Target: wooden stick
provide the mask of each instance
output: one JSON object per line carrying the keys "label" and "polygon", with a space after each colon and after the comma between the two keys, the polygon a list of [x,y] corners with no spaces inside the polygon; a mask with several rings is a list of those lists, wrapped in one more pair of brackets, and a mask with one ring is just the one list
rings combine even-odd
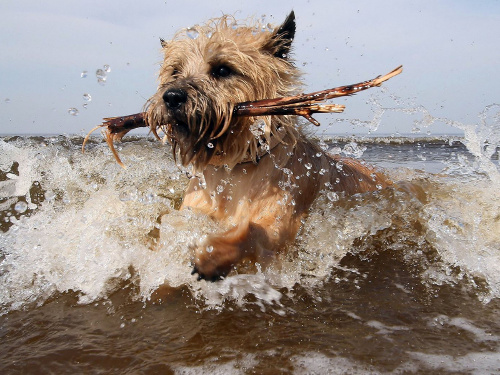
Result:
{"label": "wooden stick", "polygon": [[141,127],[147,127],[145,120],[144,113],[138,113],[133,115],[124,116],[108,118],[104,118],[104,123],[95,127],[86,135],[82,145],[82,153],[84,152],[85,146],[91,134],[96,130],[100,128],[105,128],[103,134],[105,137],[106,141],[116,160],[119,165],[126,169],[126,167],[122,162],[114,146],[114,141],[119,141],[131,130]]}
{"label": "wooden stick", "polygon": [[[345,106],[336,104],[317,104],[327,100],[339,97],[353,95],[360,91],[379,86],[384,82],[402,72],[402,66],[399,67],[385,75],[366,81],[351,85],[342,86],[330,89],[310,93],[287,97],[246,102],[239,103],[234,106],[233,115],[238,116],[258,116],[281,115],[297,115],[303,117],[318,127],[321,124],[312,117],[312,113],[340,113],[344,111]],[[103,124],[96,126],[87,134],[82,145],[82,153],[91,134],[96,130],[100,128],[105,128],[103,133],[112,152],[119,165],[125,168],[119,157],[113,144],[115,141],[119,141],[131,130],[141,127],[147,127],[145,112],[130,115],[116,117],[104,118]]]}
{"label": "wooden stick", "polygon": [[[379,76],[374,79],[351,85],[342,86],[330,89],[319,91],[313,93],[274,99],[268,99],[257,101],[240,103],[235,106],[234,113],[239,116],[251,116],[272,114],[272,108],[281,108],[292,106],[298,103],[309,105],[313,103],[321,102],[338,97],[353,95],[360,91],[379,86],[385,81],[402,72],[402,66],[400,66],[384,76]],[[305,113],[309,116],[308,120],[311,121],[310,115],[315,112],[321,112],[312,110],[308,111],[306,110],[292,114],[300,115],[308,118],[303,114]],[[314,125],[320,125],[315,120]],[[338,112],[336,109],[330,112]],[[266,114],[266,108],[268,111]]]}

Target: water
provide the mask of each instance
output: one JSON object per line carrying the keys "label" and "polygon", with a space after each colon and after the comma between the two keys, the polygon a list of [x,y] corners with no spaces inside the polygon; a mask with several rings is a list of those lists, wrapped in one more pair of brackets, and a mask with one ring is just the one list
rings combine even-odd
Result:
{"label": "water", "polygon": [[327,195],[319,198],[305,222],[294,245],[266,268],[253,264],[242,265],[242,272],[217,283],[198,282],[190,274],[191,244],[218,228],[209,220],[188,211],[177,212],[189,175],[174,164],[168,146],[147,138],[131,138],[117,147],[127,171],[117,165],[105,143],[95,137],[82,155],[80,136],[39,137],[4,137],[0,139],[0,304],[0,373],[118,373],[123,374],[152,373],[223,373],[250,374],[301,373],[450,374],[454,373],[500,374],[500,194],[498,190],[498,138],[486,122],[468,129],[465,139],[439,138],[408,139],[393,137],[322,140],[322,148],[358,156],[384,169],[394,181],[404,181],[395,188],[349,198]]}

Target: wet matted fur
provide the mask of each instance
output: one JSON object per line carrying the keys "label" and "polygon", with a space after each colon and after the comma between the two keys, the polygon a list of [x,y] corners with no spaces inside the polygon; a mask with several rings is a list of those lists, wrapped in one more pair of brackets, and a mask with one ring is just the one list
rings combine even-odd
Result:
{"label": "wet matted fur", "polygon": [[352,194],[376,190],[389,184],[381,174],[356,160],[329,156],[310,140],[299,127],[295,116],[233,117],[235,103],[294,95],[301,88],[300,73],[290,56],[291,45],[295,34],[295,16],[293,11],[282,24],[274,29],[260,24],[241,25],[233,17],[225,16],[180,32],[170,41],[162,41],[164,60],[160,70],[158,91],[149,99],[146,110],[146,121],[155,134],[161,129],[173,146],[174,156],[184,165],[192,164],[196,177],[192,178],[186,191],[181,209],[189,207],[210,216],[224,227],[225,231],[208,237],[194,249],[194,273],[198,273],[199,279],[216,280],[225,276],[245,258],[262,261],[268,258],[294,240],[303,216],[321,191],[332,191]]}

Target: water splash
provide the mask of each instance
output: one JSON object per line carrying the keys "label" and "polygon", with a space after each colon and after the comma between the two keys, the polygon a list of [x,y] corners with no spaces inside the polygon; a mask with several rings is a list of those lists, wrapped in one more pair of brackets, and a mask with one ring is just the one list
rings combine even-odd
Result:
{"label": "water splash", "polygon": [[[498,159],[500,146],[500,104],[493,103],[485,107],[483,111],[478,114],[478,123],[474,124],[468,124],[455,120],[435,116],[425,107],[403,99],[392,94],[389,94],[389,98],[393,101],[394,106],[384,106],[381,102],[382,99],[375,95],[371,96],[366,102],[372,106],[372,118],[368,120],[337,118],[335,123],[349,123],[357,127],[368,129],[370,134],[377,130],[382,122],[383,116],[387,113],[400,113],[411,116],[419,115],[421,117],[413,120],[413,126],[411,132],[414,134],[419,134],[425,129],[427,129],[427,134],[430,134],[430,127],[435,123],[442,123],[463,131],[464,136],[461,140],[472,154],[477,158],[476,168],[487,174],[492,181],[496,183],[500,183],[500,174],[498,163],[493,162],[493,159]],[[389,93],[388,89],[383,87],[381,90],[382,94]],[[353,156],[359,157],[362,152],[354,152]],[[336,150],[337,154],[345,150]],[[352,150],[347,150],[347,154]]]}
{"label": "water splash", "polygon": [[[408,256],[423,261],[417,253],[423,244],[436,248],[443,262],[428,268],[424,278],[435,284],[482,278],[488,286],[488,292],[480,292],[484,302],[500,294],[500,276],[498,250],[500,228],[496,218],[499,207],[498,193],[484,177],[469,170],[470,178],[426,174],[418,183],[426,185],[428,203],[422,203],[403,190],[389,192],[382,190],[374,195],[346,198],[337,193],[327,193],[317,201],[306,220],[298,240],[289,253],[280,255],[275,263],[246,275],[234,275],[217,284],[198,283],[190,274],[192,250],[207,234],[222,230],[213,221],[188,210],[176,211],[188,180],[171,159],[170,148],[144,139],[122,143],[120,154],[129,167],[126,172],[117,166],[107,146],[91,140],[85,154],[80,153],[81,139],[54,137],[37,139],[23,139],[0,142],[0,190],[4,196],[2,212],[7,220],[1,227],[6,233],[0,240],[0,251],[3,255],[0,265],[0,281],[4,287],[0,293],[0,299],[5,311],[44,301],[58,293],[77,291],[81,304],[109,297],[125,279],[137,286],[135,298],[147,301],[163,284],[172,287],[187,286],[196,298],[212,308],[221,308],[227,300],[247,301],[246,296],[253,293],[264,306],[280,311],[280,288],[291,288],[295,285],[310,286],[311,293],[329,278],[344,257],[362,244],[380,240],[386,247],[404,249]],[[417,174],[399,170],[392,175],[393,179],[413,180]],[[150,163],[144,169],[144,160],[162,160],[162,163]],[[284,174],[292,175],[292,171],[283,169]],[[323,141],[326,149],[332,144]],[[295,204],[290,200],[282,204]]]}
{"label": "water splash", "polygon": [[479,115],[479,124],[465,124],[455,121],[451,121],[444,119],[440,120],[464,131],[465,138],[464,142],[468,149],[478,160],[481,169],[483,169],[494,183],[500,184],[500,173],[498,167],[492,160],[493,156],[498,158],[498,151],[500,147],[500,104],[491,104],[484,109]]}
{"label": "water splash", "polygon": [[361,158],[364,152],[366,151],[367,147],[363,145],[359,145],[355,142],[352,141],[347,144],[346,144],[342,150],[342,153],[349,157],[360,158]]}
{"label": "water splash", "polygon": [[252,134],[253,134],[255,138],[260,140],[263,135],[264,137],[266,126],[266,125],[265,121],[260,119],[251,124],[249,129]]}

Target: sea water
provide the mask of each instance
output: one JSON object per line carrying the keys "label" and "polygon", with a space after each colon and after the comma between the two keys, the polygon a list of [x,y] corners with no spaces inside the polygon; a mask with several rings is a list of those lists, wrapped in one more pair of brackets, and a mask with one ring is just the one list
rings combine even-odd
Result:
{"label": "sea water", "polygon": [[94,137],[82,154],[82,136],[5,136],[0,138],[0,341],[0,373],[15,373],[221,373],[332,373],[437,373],[500,373],[500,206],[498,148],[500,144],[498,106],[491,106],[475,125],[451,124],[464,132],[465,137],[325,137],[320,142],[325,151],[363,159],[383,170],[397,184],[392,188],[346,198],[324,194],[316,201],[292,246],[267,266],[248,265],[216,284],[198,280],[191,275],[192,245],[219,229],[214,222],[189,210],[177,211],[191,172],[174,164],[170,147],[147,137],[130,137],[116,147],[127,169],[120,168],[103,140]]}

